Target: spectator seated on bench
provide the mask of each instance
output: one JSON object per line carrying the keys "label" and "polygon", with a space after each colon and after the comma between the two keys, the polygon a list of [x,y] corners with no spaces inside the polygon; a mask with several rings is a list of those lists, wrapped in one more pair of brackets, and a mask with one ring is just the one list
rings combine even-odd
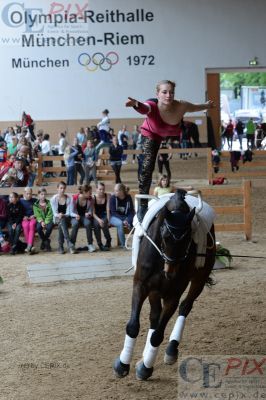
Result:
{"label": "spectator seated on bench", "polygon": [[128,193],[128,190],[124,184],[119,183],[114,186],[114,194],[110,198],[110,224],[118,229],[118,236],[120,244],[120,247],[125,248],[125,235],[124,228],[131,228],[133,223],[133,218],[135,214],[132,198]]}
{"label": "spectator seated on bench", "polygon": [[74,246],[75,245],[79,228],[80,226],[84,226],[86,232],[88,247],[88,252],[92,253],[97,250],[93,244],[92,230],[93,222],[93,205],[92,190],[91,186],[85,184],[79,187],[79,193],[73,196],[72,200],[71,221],[72,229],[70,239]]}
{"label": "spectator seated on bench", "polygon": [[[109,206],[110,196],[105,191],[105,186],[103,182],[97,183],[96,192],[94,199],[93,223],[95,235],[100,251],[106,251],[110,250],[111,246],[111,238],[109,228],[110,211]],[[106,241],[105,245],[102,244],[101,231],[102,230],[105,237]]]}
{"label": "spectator seated on bench", "polygon": [[53,220],[53,213],[50,201],[46,198],[47,192],[45,188],[38,189],[38,199],[33,206],[34,214],[37,221],[37,231],[41,240],[41,244],[40,249],[50,252],[51,251],[50,238],[54,225]]}
{"label": "spectator seated on bench", "polygon": [[68,230],[70,223],[72,203],[72,199],[70,195],[65,194],[66,186],[65,182],[58,182],[57,189],[58,193],[54,195],[51,199],[51,204],[53,212],[54,218],[54,223],[58,224],[58,238],[59,246],[58,251],[61,255],[65,253],[64,246],[64,241],[68,242],[67,243],[68,249],[72,255],[76,253],[74,244],[71,242],[69,232]]}

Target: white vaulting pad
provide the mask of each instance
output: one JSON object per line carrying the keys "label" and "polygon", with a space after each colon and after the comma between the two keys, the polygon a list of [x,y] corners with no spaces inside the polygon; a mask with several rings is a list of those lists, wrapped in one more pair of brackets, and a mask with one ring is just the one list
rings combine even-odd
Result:
{"label": "white vaulting pad", "polygon": [[[136,268],[140,242],[140,240],[144,233],[148,228],[152,220],[174,194],[175,193],[171,193],[162,196],[157,200],[151,200],[149,203],[149,207],[142,223],[143,224],[139,224],[137,217],[135,215],[134,222],[135,230],[133,238],[132,249],[132,266]],[[197,253],[206,253],[207,234],[210,230],[215,218],[215,213],[212,207],[203,201],[203,206],[200,212],[196,214],[192,222],[192,233],[193,239],[197,245]],[[198,198],[191,195],[186,195],[185,200],[191,209],[198,206],[199,203]],[[198,257],[196,261],[196,266],[200,267],[204,266],[205,261],[205,257]]]}
{"label": "white vaulting pad", "polygon": [[54,264],[32,264],[27,267],[27,273],[30,283],[44,283],[66,281],[90,279],[123,276],[134,273],[132,270],[125,274],[131,265],[131,256],[121,256],[123,257],[109,258],[105,258],[85,260],[74,259],[67,262],[63,260]]}

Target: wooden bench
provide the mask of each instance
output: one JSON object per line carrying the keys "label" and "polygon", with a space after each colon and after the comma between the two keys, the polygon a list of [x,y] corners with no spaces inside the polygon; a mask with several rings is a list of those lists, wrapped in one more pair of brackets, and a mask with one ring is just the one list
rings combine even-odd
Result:
{"label": "wooden bench", "polygon": [[[251,180],[245,180],[239,185],[226,185],[218,186],[196,187],[202,192],[203,200],[207,201],[214,209],[217,215],[217,219],[215,226],[217,232],[242,232],[247,240],[251,240],[252,236],[252,222],[251,199]],[[15,191],[20,194],[23,194],[25,188],[0,188],[0,195],[8,196],[11,191]],[[48,197],[49,197],[56,193],[56,185],[46,186]],[[78,192],[78,186],[70,186],[66,189],[68,194],[73,194]],[[240,221],[234,222],[228,221],[226,218],[227,216],[231,219],[238,215]],[[135,195],[139,192],[131,189],[130,194],[134,200]],[[39,187],[33,187],[33,193],[36,197]],[[129,233],[126,229],[124,233]]]}

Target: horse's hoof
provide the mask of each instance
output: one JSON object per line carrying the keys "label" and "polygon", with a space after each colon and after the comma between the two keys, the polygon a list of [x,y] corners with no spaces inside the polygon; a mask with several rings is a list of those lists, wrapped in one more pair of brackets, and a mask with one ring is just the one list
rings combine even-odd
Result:
{"label": "horse's hoof", "polygon": [[152,376],[153,371],[153,367],[151,368],[146,368],[143,362],[138,362],[136,365],[136,378],[139,380],[146,380]]}
{"label": "horse's hoof", "polygon": [[120,357],[119,357],[114,361],[113,368],[113,369],[115,373],[116,377],[121,378],[122,378],[128,375],[129,374],[130,366],[129,364],[124,364],[120,361]]}
{"label": "horse's hoof", "polygon": [[177,362],[178,356],[178,342],[174,340],[170,341],[166,349],[166,351],[164,357],[164,363],[168,365],[172,365]]}

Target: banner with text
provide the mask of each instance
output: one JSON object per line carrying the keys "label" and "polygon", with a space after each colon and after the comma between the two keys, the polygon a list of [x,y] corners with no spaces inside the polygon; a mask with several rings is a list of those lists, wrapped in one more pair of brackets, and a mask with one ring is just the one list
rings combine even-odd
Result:
{"label": "banner with text", "polygon": [[175,79],[175,68],[170,66],[166,45],[167,39],[167,26],[173,17],[172,2],[167,1],[167,7],[161,2],[135,0],[133,5],[121,0],[108,1],[92,0],[68,1],[62,0],[57,2],[44,0],[5,1],[0,2],[0,49],[1,53],[0,76],[2,90],[0,120],[20,120],[21,111],[25,110],[38,120],[99,118],[103,109],[108,108],[112,117],[124,117],[137,116],[125,108],[124,104],[128,96],[136,97],[141,100],[155,95],[155,85],[159,79]]}

